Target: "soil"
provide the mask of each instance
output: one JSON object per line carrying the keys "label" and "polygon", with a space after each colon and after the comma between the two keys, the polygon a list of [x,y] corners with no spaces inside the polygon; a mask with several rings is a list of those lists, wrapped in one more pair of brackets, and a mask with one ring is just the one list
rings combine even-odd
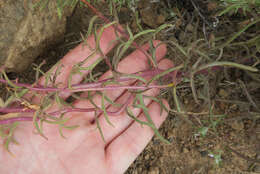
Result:
{"label": "soil", "polygon": [[[161,127],[159,132],[172,143],[169,146],[161,142],[156,136],[153,139],[124,174],[204,174],[226,174],[230,173],[235,174],[260,173],[260,113],[258,109],[260,106],[260,98],[259,81],[255,81],[250,75],[241,70],[224,68],[219,71],[210,72],[206,81],[196,81],[196,87],[198,94],[200,103],[198,105],[193,98],[189,83],[181,82],[177,92],[184,114],[177,113],[171,94],[164,95],[169,101],[173,110],[169,115],[167,119]],[[201,38],[205,38],[205,31],[203,31],[203,23],[213,24],[217,5],[200,0],[195,3],[206,18],[202,18],[194,8],[190,1],[166,1],[152,3],[147,3],[150,1],[141,1],[138,6],[139,16],[141,20],[139,24],[145,28],[154,28],[164,23],[174,23],[176,27],[166,32],[162,32],[158,34],[157,39],[164,40],[171,40],[183,46],[188,46],[193,44],[191,49],[199,49],[200,45],[196,45],[195,41]],[[68,20],[67,28],[64,41],[54,47],[39,57],[35,63],[38,64],[45,60],[49,64],[42,66],[45,72],[71,49],[79,43],[81,39],[81,33],[86,33],[88,27],[88,23],[93,14],[88,8],[77,7],[72,15]],[[248,18],[238,15],[219,19],[218,29],[206,24],[206,35],[211,45],[211,37],[230,36],[237,31],[241,22],[245,22]],[[222,59],[241,63],[245,62],[250,65],[252,57],[259,56],[259,52],[254,51],[255,47],[249,47],[250,56],[243,47],[231,47],[224,50]],[[127,24],[131,27],[132,31],[138,32],[138,26],[132,11],[128,8],[122,7],[118,14],[119,20],[123,26]],[[24,82],[30,83],[34,81],[34,72],[30,70],[18,75],[11,72],[8,77],[18,77]],[[167,57],[171,59],[177,64],[183,61],[184,57],[173,45],[169,50]],[[256,105],[256,109],[249,101],[247,95],[238,82],[239,79],[245,82],[248,91]],[[97,4],[95,7],[108,17],[112,18],[107,7]],[[250,29],[241,39],[241,41],[247,37],[258,33],[257,26]],[[188,65],[191,65],[198,60],[198,53],[194,54]],[[203,13],[201,9],[206,9]],[[210,51],[205,48],[205,52]],[[192,68],[188,66],[187,69]]]}

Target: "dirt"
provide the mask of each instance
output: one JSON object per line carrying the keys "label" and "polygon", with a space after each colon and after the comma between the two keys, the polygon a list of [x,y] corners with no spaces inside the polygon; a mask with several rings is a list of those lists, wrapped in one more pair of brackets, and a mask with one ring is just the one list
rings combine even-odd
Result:
{"label": "dirt", "polygon": [[[259,83],[252,79],[248,74],[241,70],[224,68],[214,72],[209,72],[208,80],[196,84],[200,103],[198,104],[194,101],[189,83],[181,82],[177,91],[184,115],[177,113],[171,94],[165,96],[169,101],[173,110],[169,115],[167,119],[161,127],[159,132],[172,143],[169,146],[161,142],[156,136],[153,139],[124,174],[208,174],[226,174],[230,173],[235,174],[260,173],[260,126],[259,111],[252,106],[242,88],[238,84],[238,79],[243,80],[247,86],[247,90],[258,107],[260,102],[260,96]],[[197,1],[197,6],[203,9],[207,8],[203,14],[207,18],[203,21],[196,11],[191,3],[185,3],[182,1],[166,1],[144,4],[149,1],[144,1],[140,3],[138,8],[141,20],[139,24],[145,28],[151,28],[156,27],[165,22],[171,22],[175,24],[175,28],[158,35],[157,39],[174,41],[183,46],[187,46],[191,43],[193,43],[193,48],[198,49],[200,45],[194,44],[197,39],[204,38],[203,23],[213,21],[216,8],[216,4],[208,3],[201,1]],[[89,20],[93,14],[89,9],[77,7],[72,17],[68,19],[67,30],[63,41],[59,44],[39,57],[35,63],[38,64],[43,60],[47,60],[48,64],[43,67],[45,71],[58,61],[65,54],[79,43],[81,38],[80,33],[86,33]],[[209,43],[211,37],[224,36],[228,37],[238,30],[238,22],[246,21],[245,17],[235,16],[228,18],[220,18],[219,28],[212,29],[210,26],[206,26]],[[238,62],[244,62],[245,57],[251,59],[244,49],[231,47],[224,50],[223,59]],[[120,22],[124,25],[129,24],[133,31],[138,31],[138,26],[135,19],[132,14],[126,21],[125,15],[133,12],[124,6],[118,14]],[[177,64],[182,61],[184,56],[174,47],[170,47],[167,57],[171,59]],[[30,70],[18,76],[25,82],[33,82],[34,76],[34,72]],[[107,9],[103,6],[96,5],[96,8],[112,19]],[[253,33],[259,32],[253,26],[244,37],[246,37]],[[194,57],[190,60],[189,64],[194,64],[198,55],[194,53]],[[16,77],[18,74],[9,74],[10,77]],[[249,48],[250,53],[255,52]],[[256,51],[255,56],[260,55]],[[146,11],[147,8],[152,8]]]}

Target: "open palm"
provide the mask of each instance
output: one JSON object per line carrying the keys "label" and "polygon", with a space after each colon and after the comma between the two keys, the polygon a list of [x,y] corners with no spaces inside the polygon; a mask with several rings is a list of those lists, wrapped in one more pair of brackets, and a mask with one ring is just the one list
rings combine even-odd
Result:
{"label": "open palm", "polygon": [[[46,140],[37,134],[31,122],[22,122],[18,127],[14,135],[15,139],[19,142],[19,145],[11,144],[10,149],[14,156],[10,155],[7,151],[0,147],[0,173],[22,174],[23,173],[27,174],[44,173],[53,174],[73,173],[118,174],[124,172],[145,147],[153,135],[152,129],[146,126],[142,126],[138,123],[134,122],[123,110],[118,116],[111,116],[110,120],[114,126],[109,125],[102,115],[99,118],[100,125],[104,135],[105,141],[103,141],[95,123],[95,117],[94,113],[88,112],[71,112],[64,115],[70,118],[69,123],[71,125],[78,124],[79,128],[71,130],[64,130],[65,139],[60,136],[56,125],[44,124],[43,130],[48,140]],[[88,39],[88,45],[81,44],[69,52],[61,61],[63,66],[61,72],[57,78],[56,83],[62,86],[66,86],[68,82],[68,77],[73,66],[77,63],[85,59],[91,52],[89,46],[95,46],[95,41],[93,36]],[[141,51],[137,50],[120,62],[118,68],[118,72],[129,73],[134,73],[149,68],[147,58]],[[147,98],[144,101],[148,108],[151,117],[158,128],[168,115],[165,111],[160,115],[160,105]],[[115,45],[115,42],[111,44],[110,40],[115,40],[116,36],[113,27],[108,27],[103,33],[100,42],[100,47],[104,54],[108,53]],[[156,51],[156,56],[160,69],[167,69],[173,65],[169,60],[163,58],[166,53],[166,45],[160,45]],[[128,98],[130,94],[123,90],[106,91],[106,95],[118,103],[124,103]],[[83,108],[93,108],[92,102],[86,100],[78,100],[73,103],[74,107]],[[133,113],[141,120],[146,120],[140,109],[136,108],[132,108]],[[147,90],[145,95],[155,96],[159,93],[158,89]],[[83,64],[87,67],[92,64],[100,55],[96,55]],[[74,75],[72,79],[73,84],[81,83],[82,77],[78,75]],[[93,99],[96,105],[101,106],[101,95],[95,95]],[[102,75],[101,80],[111,76],[111,72],[109,71]],[[141,47],[145,50],[150,49],[148,44]],[[61,97],[66,98],[71,94],[63,93]],[[110,105],[109,111],[113,111],[117,109]],[[40,85],[44,83],[44,77],[39,80]],[[54,103],[52,109],[57,110],[58,106]],[[159,41],[154,41],[154,45],[158,45]],[[35,99],[34,103],[37,103],[37,99]],[[163,103],[167,106],[167,101]],[[107,107],[110,104],[106,103]],[[83,93],[82,96],[87,95]]]}

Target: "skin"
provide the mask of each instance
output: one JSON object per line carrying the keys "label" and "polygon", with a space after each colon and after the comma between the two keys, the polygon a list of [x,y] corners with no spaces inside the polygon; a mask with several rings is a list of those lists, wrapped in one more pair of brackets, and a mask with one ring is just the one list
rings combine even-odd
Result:
{"label": "skin", "polygon": [[[62,138],[58,132],[57,125],[43,124],[43,130],[48,140],[45,139],[37,134],[32,122],[21,122],[15,132],[14,136],[20,145],[10,144],[10,150],[13,155],[11,155],[0,145],[0,173],[21,174],[46,174],[88,173],[103,174],[121,174],[125,172],[130,165],[142,151],[151,139],[154,133],[148,126],[142,126],[138,123],[134,122],[124,111],[117,116],[110,117],[113,127],[107,123],[103,115],[98,118],[105,138],[105,143],[102,139],[95,122],[94,113],[78,113],[75,112],[64,115],[70,119],[67,125],[81,125],[76,129],[63,131],[66,139]],[[80,44],[66,55],[61,61],[63,67],[55,82],[62,88],[67,85],[68,76],[73,66],[87,57],[91,52],[88,46]],[[147,59],[140,51],[136,50],[120,62],[118,68],[118,72],[129,73],[134,73],[149,68]],[[164,110],[160,116],[160,106],[156,103],[146,98],[144,101],[148,106],[150,115],[157,127],[161,125],[168,115]],[[100,45],[101,49],[105,55],[115,46],[116,42],[111,44],[110,40],[115,40],[116,36],[113,27],[108,27],[102,34]],[[168,60],[163,58],[166,53],[166,46],[162,44],[156,49],[156,58],[160,68],[166,69],[174,65]],[[110,91],[106,91],[106,95],[118,103],[124,103],[129,96],[129,93],[119,90],[114,90]],[[73,103],[75,107],[81,107],[88,108],[93,106],[88,100],[78,100]],[[146,120],[140,109],[134,108],[133,113],[141,120],[146,121]],[[72,84],[77,84],[81,82],[82,77],[74,74]],[[97,59],[99,55],[95,55],[84,64],[86,67],[90,65]],[[155,96],[160,92],[156,89],[146,91],[146,95]],[[99,106],[101,106],[101,95],[95,95],[93,100]],[[94,49],[95,43],[94,37],[90,37],[87,42]],[[108,78],[112,74],[108,70],[100,79]],[[71,94],[62,92],[61,97],[65,99]],[[33,104],[38,105],[40,98],[33,98]],[[54,103],[50,110],[58,110],[58,105]],[[118,109],[110,106],[108,111],[115,111]],[[142,48],[147,51],[149,47],[147,43]],[[40,85],[44,83],[44,77],[39,80]],[[154,41],[155,46],[159,44],[159,41]],[[162,102],[168,107],[167,101]],[[87,95],[83,92],[82,96]],[[110,104],[105,103],[107,107]],[[89,72],[82,72],[86,74]]]}

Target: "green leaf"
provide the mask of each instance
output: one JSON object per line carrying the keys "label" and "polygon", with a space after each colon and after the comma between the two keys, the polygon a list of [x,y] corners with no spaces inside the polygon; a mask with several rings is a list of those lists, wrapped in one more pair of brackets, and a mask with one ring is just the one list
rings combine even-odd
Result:
{"label": "green leaf", "polygon": [[150,127],[150,124],[146,122],[140,120],[135,116],[134,115],[128,106],[126,109],[126,112],[130,118],[131,118],[135,121],[139,123],[143,126],[144,125],[146,125]]}
{"label": "green leaf", "polygon": [[100,28],[100,30],[97,36],[96,45],[96,49],[99,50],[100,50],[100,49],[99,45],[101,37],[105,29],[117,23],[116,21],[109,23]]}
{"label": "green leaf", "polygon": [[198,72],[205,69],[216,66],[228,66],[238,68],[244,70],[255,72],[256,72],[260,71],[256,68],[249,66],[245,65],[232,62],[224,61],[220,61],[218,62],[213,62],[202,66],[197,69],[194,73]]}
{"label": "green leaf", "polygon": [[151,64],[151,68],[154,61],[154,65],[158,66],[158,63],[156,59],[156,49],[153,44],[153,41],[151,40],[149,41],[150,49],[151,57],[153,61],[152,63],[149,58],[149,62],[148,62],[150,66]]}
{"label": "green leaf", "polygon": [[24,96],[29,90],[27,89],[23,89],[17,93],[15,90],[15,96],[18,98],[20,98]]}
{"label": "green leaf", "polygon": [[19,124],[19,122],[14,122],[11,126],[9,130],[9,132],[7,136],[4,141],[4,147],[8,152],[12,154],[9,149],[9,144],[12,142],[16,143],[17,144],[18,144],[14,138],[13,135],[14,131]]}
{"label": "green leaf", "polygon": [[21,87],[20,87],[15,84],[10,80],[9,79],[5,72],[6,71],[2,71],[2,75],[3,74],[5,79],[8,83],[8,85],[9,85],[16,89],[23,88]]}
{"label": "green leaf", "polygon": [[142,109],[143,112],[146,117],[147,120],[150,125],[150,126],[154,132],[160,140],[168,144],[170,144],[170,142],[160,135],[160,134],[154,123],[149,114],[149,110],[148,109],[145,105],[144,101],[143,96],[142,94],[137,94],[137,97],[140,103],[141,104],[137,104],[136,106]]}
{"label": "green leaf", "polygon": [[155,98],[157,97],[143,95],[144,98],[148,98],[158,103],[159,105],[160,103],[160,116],[162,114],[163,110],[166,110],[164,111],[169,112],[168,108],[164,105],[161,98]]}
{"label": "green leaf", "polygon": [[63,65],[62,66],[61,62],[58,62],[55,66],[58,68],[56,69],[54,74],[52,78],[52,82],[54,85],[58,76],[61,72]]}
{"label": "green leaf", "polygon": [[140,32],[131,38],[129,38],[129,39],[124,45],[122,48],[120,53],[119,54],[119,59],[117,61],[119,62],[120,60],[128,49],[132,44],[134,41],[135,40],[139,37],[146,34],[151,33],[156,31],[152,29],[150,29]]}
{"label": "green leaf", "polygon": [[[38,112],[37,110],[33,116],[33,123],[36,129],[41,136],[47,140],[49,139],[43,134],[42,126],[41,125],[40,127],[38,122],[42,120],[41,119],[39,116],[41,112],[41,111],[38,110]],[[39,119],[41,120],[38,120]]]}
{"label": "green leaf", "polygon": [[92,32],[93,25],[96,19],[98,19],[98,16],[94,15],[96,16],[93,16],[89,22],[88,30],[86,36],[87,39],[91,34]]}
{"label": "green leaf", "polygon": [[70,118],[63,118],[65,119],[53,117],[52,116],[48,116],[48,118],[53,120],[53,121],[46,119],[43,121],[51,124],[53,124],[62,125],[66,123],[69,119]]}
{"label": "green leaf", "polygon": [[44,74],[43,70],[42,72],[40,68],[45,64],[44,60],[41,64],[40,62],[40,65],[32,64],[36,67],[32,68],[36,71],[35,75],[36,73],[35,77],[35,81],[38,81],[39,79],[40,74],[43,75],[44,75]]}
{"label": "green leaf", "polygon": [[63,133],[62,130],[63,127],[60,125],[59,126],[59,133],[62,138],[66,139],[66,138]]}
{"label": "green leaf", "polygon": [[64,124],[60,124],[62,125],[59,125],[59,130],[60,136],[66,139],[66,138],[63,133],[62,130],[63,128],[71,130],[76,128],[80,126],[79,125],[65,126]]}
{"label": "green leaf", "polygon": [[97,124],[97,127],[99,131],[103,141],[105,142],[103,143],[106,143],[102,129],[101,129],[99,121],[97,116],[96,115],[95,120]]}
{"label": "green leaf", "polygon": [[177,109],[178,112],[182,112],[182,111],[179,101],[177,94],[176,87],[173,87],[172,91],[174,99],[175,105]]}
{"label": "green leaf", "polygon": [[62,1],[58,0],[56,0],[57,12],[59,19],[63,18],[62,17],[63,10]]}
{"label": "green leaf", "polygon": [[115,107],[121,107],[122,105],[123,104],[116,103],[113,101],[108,97],[104,94],[104,97],[106,101],[110,104]]}
{"label": "green leaf", "polygon": [[72,106],[72,104],[71,104],[67,102],[66,103],[66,99],[65,101],[61,96],[60,98],[59,93],[55,93],[55,100],[56,102],[59,106],[61,108],[64,106]]}
{"label": "green leaf", "polygon": [[63,128],[70,130],[75,129],[79,127],[79,125],[73,125],[69,126],[65,125],[62,125],[62,129]]}
{"label": "green leaf", "polygon": [[200,127],[198,131],[200,135],[201,133],[202,137],[205,137],[209,129],[208,127],[201,127],[201,129]]}
{"label": "green leaf", "polygon": [[109,117],[106,110],[105,103],[105,95],[103,92],[102,94],[101,109],[102,109],[104,116],[108,124],[114,127],[114,125],[110,122]]}
{"label": "green leaf", "polygon": [[142,81],[143,83],[147,83],[147,80],[137,75],[133,74],[128,74],[124,75],[124,74],[121,76],[131,78]]}
{"label": "green leaf", "polygon": [[186,48],[184,48],[177,43],[176,43],[172,41],[168,42],[172,44],[178,49],[179,49],[182,54],[189,59],[190,57],[186,50],[184,49]]}

